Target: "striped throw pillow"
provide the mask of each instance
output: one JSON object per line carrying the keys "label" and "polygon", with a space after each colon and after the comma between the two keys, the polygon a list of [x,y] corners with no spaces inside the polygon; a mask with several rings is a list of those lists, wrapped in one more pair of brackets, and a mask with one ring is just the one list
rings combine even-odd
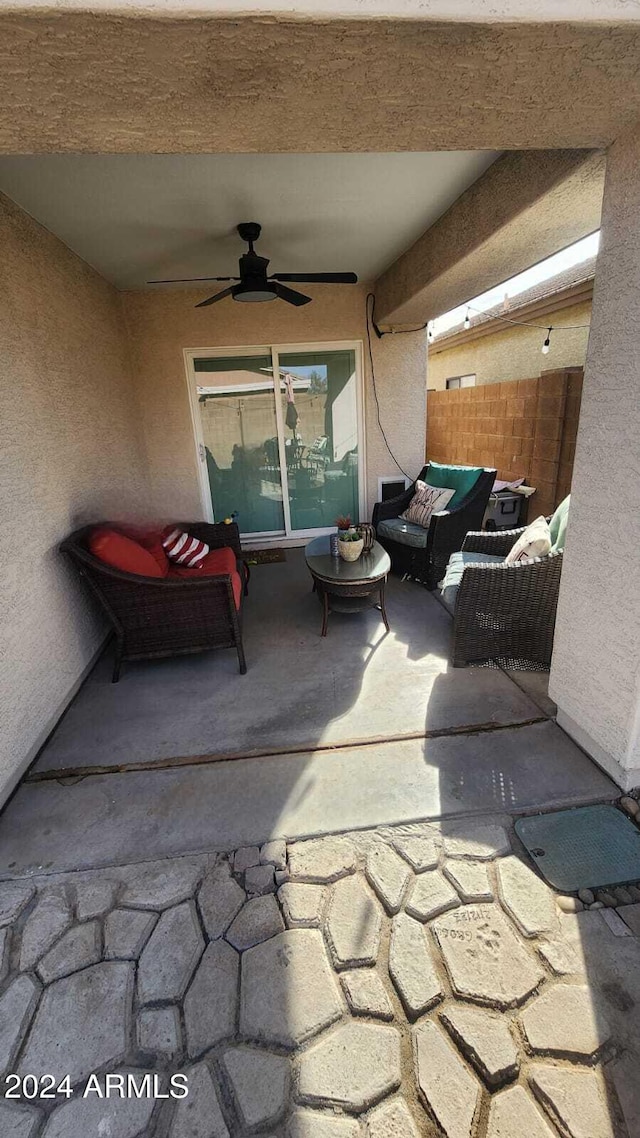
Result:
{"label": "striped throw pillow", "polygon": [[169,528],[163,533],[162,544],[168,559],[173,562],[192,568],[199,568],[209,551],[209,546],[200,540],[192,537],[178,528]]}
{"label": "striped throw pillow", "polygon": [[455,493],[455,489],[440,487],[433,487],[422,481],[416,480],[414,496],[406,510],[400,515],[403,520],[428,528],[432,512],[444,510]]}

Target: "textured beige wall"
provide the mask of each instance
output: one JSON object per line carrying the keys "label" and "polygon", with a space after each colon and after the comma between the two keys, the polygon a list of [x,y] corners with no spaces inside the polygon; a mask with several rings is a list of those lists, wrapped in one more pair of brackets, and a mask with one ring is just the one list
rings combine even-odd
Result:
{"label": "textured beige wall", "polygon": [[[493,333],[439,352],[430,347],[427,375],[428,389],[444,390],[449,377],[476,373],[476,385],[524,379],[537,374],[542,370],[555,369],[584,365],[589,334],[588,328],[552,333],[550,353],[545,357],[540,351],[546,332],[533,328],[504,325]],[[591,302],[587,301],[541,318],[535,317],[536,324],[548,323],[558,329],[574,325],[590,325]]]}
{"label": "textured beige wall", "polygon": [[594,292],[592,321],[575,458],[570,522],[562,579],[550,687],[559,708],[559,720],[626,788],[640,784],[640,341],[637,315],[640,275],[640,130],[619,139],[609,151],[603,210],[602,233]]}
{"label": "textured beige wall", "polygon": [[[120,294],[130,338],[133,365],[138,387],[156,511],[167,515],[201,516],[192,428],[183,357],[184,349],[363,340],[366,378],[365,405],[369,510],[377,495],[377,476],[397,473],[379,432],[367,355],[365,311],[366,285],[352,287],[328,286],[305,286],[305,291],[314,298],[312,304],[298,310],[279,302],[247,306],[228,300],[208,310],[193,307],[206,294],[187,291],[131,292]],[[424,378],[426,366],[426,333],[419,333],[373,339],[376,380],[383,424],[393,451],[407,471],[415,476],[423,463],[426,410]]]}
{"label": "textured beige wall", "polygon": [[117,295],[114,289],[45,230],[0,194],[0,340],[2,344],[0,490],[2,541],[0,548],[0,633],[3,655],[0,689],[0,801],[5,797],[59,715],[67,699],[105,634],[76,574],[57,551],[58,543],[72,528],[101,517],[131,515],[146,498],[146,484]]}
{"label": "textured beige wall", "polygon": [[[0,10],[0,105],[7,109],[0,125],[0,149],[8,153],[51,151],[126,152],[306,152],[517,149],[605,146],[640,117],[640,29],[636,23],[496,23],[493,10],[468,23],[397,19],[297,19],[293,16],[216,18],[216,12],[192,16],[186,1],[179,17],[151,13],[143,0],[128,6],[127,14],[91,12],[92,0],[72,13],[49,2],[48,10],[25,11],[26,0],[13,0],[13,10]],[[622,17],[630,4],[619,3]],[[368,2],[360,5],[369,17]]]}

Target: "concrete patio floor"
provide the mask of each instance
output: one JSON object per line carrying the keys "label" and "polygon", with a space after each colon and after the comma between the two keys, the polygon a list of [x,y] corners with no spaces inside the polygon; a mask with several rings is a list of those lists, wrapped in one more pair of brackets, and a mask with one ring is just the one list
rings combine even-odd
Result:
{"label": "concrete patio floor", "polygon": [[[451,1138],[637,1138],[640,1134],[640,1023],[640,904],[567,913],[530,865],[512,827],[519,814],[617,798],[617,788],[552,721],[544,674],[447,668],[449,618],[432,596],[414,584],[390,581],[388,608],[393,632],[386,637],[377,613],[331,619],[328,639],[320,640],[318,602],[311,594],[298,551],[281,564],[256,567],[244,621],[249,674],[240,678],[231,652],[125,668],[119,686],[108,683],[109,659],[101,661],[0,818],[0,1066],[5,1074],[70,1076],[71,1096],[0,1102],[0,1134],[18,1138]],[[188,1098],[131,1097],[83,1095],[92,1073],[103,1090],[106,1075],[157,1076],[155,1091],[167,1095],[172,1075],[188,1076]]]}

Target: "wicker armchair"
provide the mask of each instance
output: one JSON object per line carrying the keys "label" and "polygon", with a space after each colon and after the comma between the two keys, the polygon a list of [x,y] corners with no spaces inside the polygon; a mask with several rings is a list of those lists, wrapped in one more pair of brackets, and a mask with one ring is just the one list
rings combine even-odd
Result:
{"label": "wicker armchair", "polygon": [[[432,513],[425,547],[419,548],[391,540],[378,534],[378,540],[389,553],[394,571],[404,574],[408,574],[420,581],[430,590],[434,590],[444,574],[451,554],[461,549],[463,541],[468,531],[481,525],[496,475],[496,469],[485,469],[469,492],[455,508]],[[397,518],[408,506],[415,492],[415,483],[398,497],[375,504],[372,519],[374,527],[384,520]],[[422,481],[428,481],[429,463],[422,470],[418,477]]]}
{"label": "wicker armchair", "polygon": [[[122,661],[166,657],[217,648],[236,647],[241,675],[247,672],[239,616],[234,600],[231,577],[227,575],[208,576],[192,579],[147,577],[117,570],[103,563],[89,552],[86,539],[95,526],[74,531],[61,545],[61,550],[70,556],[99,602],[113,628],[116,639],[116,655],[112,681],[118,683]],[[190,534],[203,540],[213,549],[229,546],[241,558],[239,533],[236,525],[198,523],[179,523]],[[248,578],[245,567],[244,578],[246,595]]]}
{"label": "wicker armchair", "polygon": [[[543,557],[511,565],[499,564],[466,564],[455,598],[453,621],[452,663],[455,668],[476,661],[497,658],[548,666],[551,660],[556,613],[563,555],[561,550]],[[524,527],[508,531],[468,533],[462,545],[462,552],[505,557],[523,531]]]}

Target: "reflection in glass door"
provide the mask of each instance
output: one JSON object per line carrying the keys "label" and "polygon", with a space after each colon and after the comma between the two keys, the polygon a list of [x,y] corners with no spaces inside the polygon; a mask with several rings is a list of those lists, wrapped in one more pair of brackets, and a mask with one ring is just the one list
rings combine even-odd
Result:
{"label": "reflection in glass door", "polygon": [[224,352],[189,352],[191,389],[200,460],[201,484],[208,514],[218,521],[235,514],[242,534],[265,537],[304,536],[333,529],[338,515],[350,515],[353,521],[360,521],[361,487],[361,431],[359,353],[357,346],[339,344],[228,350]]}
{"label": "reflection in glass door", "polygon": [[328,350],[279,352],[276,357],[279,371],[286,468],[286,484],[292,532],[334,527],[338,515],[350,515],[353,521],[359,521],[358,420],[355,350]]}
{"label": "reflection in glass door", "polygon": [[281,534],[285,532],[285,521],[271,352],[262,355],[198,358],[194,360],[201,433],[214,518],[218,522],[235,513],[241,532],[248,534]]}

